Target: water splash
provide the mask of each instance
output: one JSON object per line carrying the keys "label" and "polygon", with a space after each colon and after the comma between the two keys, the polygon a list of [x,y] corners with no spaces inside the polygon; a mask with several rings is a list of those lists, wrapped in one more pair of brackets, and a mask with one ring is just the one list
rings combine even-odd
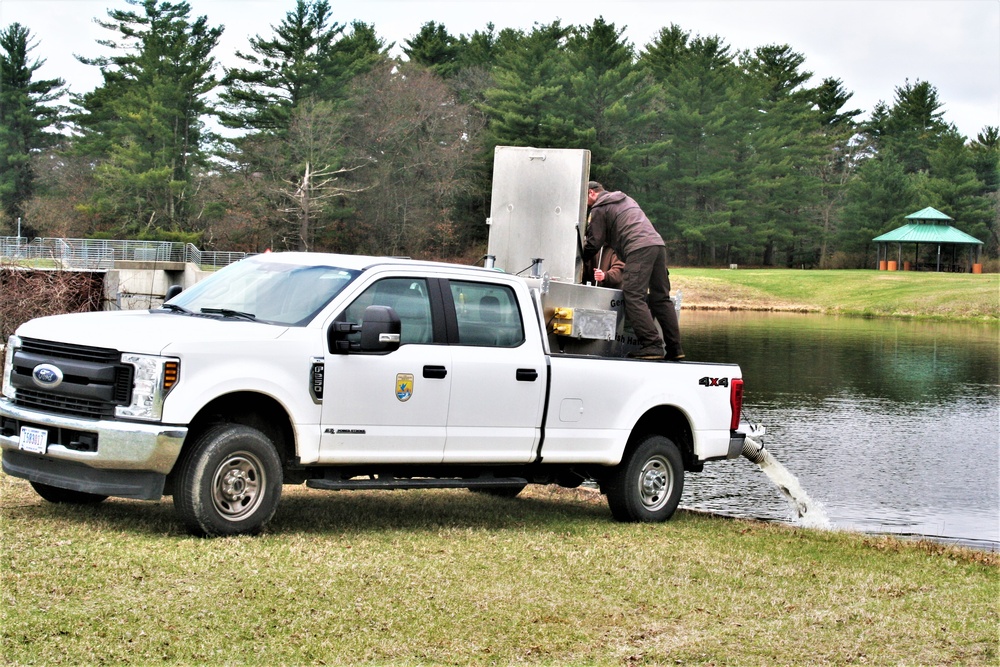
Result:
{"label": "water splash", "polygon": [[762,444],[748,437],[744,446],[744,455],[752,461],[758,464],[761,469],[774,483],[790,502],[800,525],[811,528],[830,529],[831,524],[821,504],[811,499],[802,487],[797,478],[780,463]]}
{"label": "water splash", "polygon": [[763,459],[758,464],[762,470],[788,499],[797,515],[799,524],[805,527],[827,529],[831,528],[831,524],[821,504],[811,499],[801,486],[797,478],[790,472],[765,449]]}

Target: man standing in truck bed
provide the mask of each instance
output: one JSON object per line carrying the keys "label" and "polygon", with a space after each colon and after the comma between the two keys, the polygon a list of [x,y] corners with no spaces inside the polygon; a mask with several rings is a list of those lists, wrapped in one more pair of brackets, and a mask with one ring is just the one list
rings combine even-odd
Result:
{"label": "man standing in truck bed", "polygon": [[[584,262],[593,258],[605,244],[610,245],[625,263],[622,288],[624,299],[625,314],[639,341],[640,349],[631,355],[635,358],[679,360],[683,358],[677,315],[669,294],[670,288],[664,241],[637,203],[621,191],[609,192],[598,182],[588,182],[588,205],[590,212],[583,255]],[[663,333],[662,339],[653,319],[659,323]]]}

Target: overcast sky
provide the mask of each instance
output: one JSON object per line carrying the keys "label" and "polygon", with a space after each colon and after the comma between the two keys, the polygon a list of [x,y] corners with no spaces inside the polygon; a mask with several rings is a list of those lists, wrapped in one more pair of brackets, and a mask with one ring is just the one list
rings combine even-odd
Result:
{"label": "overcast sky", "polygon": [[[770,44],[787,44],[805,57],[805,69],[815,74],[810,84],[818,85],[824,77],[841,78],[845,89],[854,93],[849,107],[862,109],[866,116],[880,99],[891,104],[897,87],[920,80],[933,84],[943,104],[944,119],[972,139],[987,125],[1000,126],[1000,0],[607,0],[601,1],[523,0],[330,0],[336,22],[359,20],[372,24],[380,37],[399,46],[429,21],[441,22],[452,35],[469,34],[493,22],[497,29],[508,27],[530,30],[535,23],[589,24],[599,16],[625,30],[626,38],[641,50],[662,28],[673,23],[696,35],[717,35],[735,50]],[[0,0],[0,27],[16,22],[28,27],[39,43],[32,56],[46,60],[36,78],[63,78],[75,94],[89,91],[100,83],[98,68],[77,62],[73,54],[93,57],[109,53],[95,41],[113,35],[92,22],[95,17],[107,19],[107,8],[128,8],[124,0]],[[247,37],[258,35],[268,38],[294,4],[294,0],[189,0],[193,16],[207,15],[211,24],[226,26],[215,58],[226,67],[241,64],[231,55],[237,50],[248,51]]]}

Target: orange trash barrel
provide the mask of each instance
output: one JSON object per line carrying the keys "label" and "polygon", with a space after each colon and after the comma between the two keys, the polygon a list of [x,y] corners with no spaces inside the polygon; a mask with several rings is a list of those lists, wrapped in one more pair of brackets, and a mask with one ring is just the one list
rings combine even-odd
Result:
{"label": "orange trash barrel", "polygon": [[982,272],[982,264],[972,264],[972,273],[975,274],[981,274]]}
{"label": "orange trash barrel", "polygon": [[887,270],[890,271],[896,271],[897,269],[897,261],[893,260],[889,260],[888,262],[888,266]]}
{"label": "orange trash barrel", "polygon": [[887,261],[885,260],[880,260],[879,263],[879,270],[882,271],[887,270]]}
{"label": "orange trash barrel", "polygon": [[904,271],[911,271],[911,262],[909,261],[904,261],[903,268]]}

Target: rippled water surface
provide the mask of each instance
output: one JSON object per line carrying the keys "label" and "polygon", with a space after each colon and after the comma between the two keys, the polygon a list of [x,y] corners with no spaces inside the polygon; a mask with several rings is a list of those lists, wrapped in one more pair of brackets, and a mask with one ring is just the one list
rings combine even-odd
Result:
{"label": "rippled water surface", "polygon": [[[739,362],[746,384],[745,409],[752,421],[766,424],[765,445],[822,507],[833,528],[930,536],[993,549],[1000,549],[1000,334],[996,326],[860,319],[810,315],[721,313],[684,311],[681,320],[685,352],[690,360]],[[793,507],[754,463],[742,459],[707,463],[703,473],[689,475],[681,505],[738,516],[797,521]]]}

